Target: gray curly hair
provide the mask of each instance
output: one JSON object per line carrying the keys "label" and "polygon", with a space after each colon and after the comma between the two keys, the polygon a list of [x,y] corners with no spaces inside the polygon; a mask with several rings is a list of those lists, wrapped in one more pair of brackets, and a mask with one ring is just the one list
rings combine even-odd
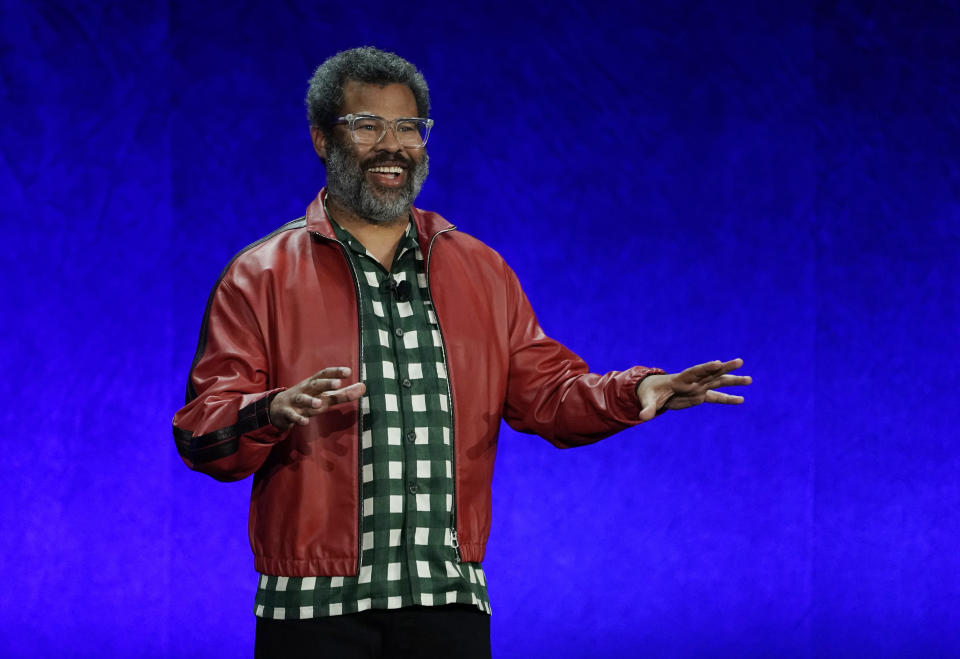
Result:
{"label": "gray curly hair", "polygon": [[430,105],[428,85],[422,75],[413,64],[391,52],[382,51],[371,46],[367,46],[339,52],[326,60],[317,68],[310,81],[306,97],[307,117],[311,126],[316,126],[329,135],[331,124],[339,115],[339,110],[343,102],[343,87],[347,80],[382,85],[396,83],[405,84],[411,89],[417,103],[418,115],[425,118],[429,116]]}

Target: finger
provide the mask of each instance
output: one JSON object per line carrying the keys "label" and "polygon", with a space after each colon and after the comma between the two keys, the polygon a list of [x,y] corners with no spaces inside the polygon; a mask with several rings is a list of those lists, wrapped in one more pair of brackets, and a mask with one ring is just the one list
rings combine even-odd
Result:
{"label": "finger", "polygon": [[305,393],[300,393],[293,397],[291,404],[297,412],[303,415],[309,415],[311,411],[316,412],[326,404],[322,398],[312,396]]}
{"label": "finger", "polygon": [[719,371],[722,375],[730,372],[739,368],[743,365],[743,361],[740,357],[732,360],[722,363]]}
{"label": "finger", "polygon": [[642,407],[638,417],[640,421],[649,421],[655,417],[657,409],[655,403],[651,401],[641,401]]}
{"label": "finger", "polygon": [[331,367],[325,368],[312,375],[308,380],[323,379],[342,378],[349,377],[352,372],[350,368],[341,366],[342,367]]}
{"label": "finger", "polygon": [[706,384],[706,389],[713,389],[731,386],[744,386],[752,383],[752,378],[749,376],[742,376],[724,375]]}
{"label": "finger", "polygon": [[652,419],[656,416],[657,409],[654,405],[649,405],[642,408],[640,412],[638,417],[641,422],[648,421]]}
{"label": "finger", "polygon": [[641,406],[641,410],[638,417],[641,422],[649,421],[655,417],[659,408],[658,402],[660,398],[656,391],[650,390],[645,390],[643,395],[639,400]]}
{"label": "finger", "polygon": [[297,411],[306,410],[323,407],[325,403],[324,403],[322,398],[304,393],[299,393],[289,402],[293,407],[297,408]]}
{"label": "finger", "polygon": [[704,402],[710,403],[729,404],[740,404],[744,402],[744,398],[740,396],[728,394],[721,392],[711,390],[706,393]]}
{"label": "finger", "polygon": [[721,362],[718,360],[709,363],[719,365],[713,372],[715,376],[721,376],[739,368],[743,365],[743,360],[739,358],[725,362]]}
{"label": "finger", "polygon": [[310,378],[304,385],[303,391],[311,395],[317,395],[324,392],[341,388],[342,382],[339,378]]}
{"label": "finger", "polygon": [[742,359],[739,358],[725,362],[716,360],[688,368],[680,374],[683,381],[689,383],[705,382],[711,378],[715,378],[723,376],[731,371],[741,367],[744,364]]}
{"label": "finger", "polygon": [[720,371],[724,364],[718,360],[692,366],[682,371],[679,375],[684,382],[696,382],[722,374]]}
{"label": "finger", "polygon": [[303,383],[304,388],[310,393],[314,395],[327,391],[339,388],[342,384],[341,377],[349,377],[352,372],[350,368],[346,367],[334,367],[321,370]]}
{"label": "finger", "polygon": [[309,424],[309,417],[299,414],[294,408],[289,407],[284,409],[284,416],[290,423],[303,426]]}
{"label": "finger", "polygon": [[364,383],[355,383],[341,389],[332,390],[323,392],[320,397],[324,404],[323,410],[331,406],[350,402],[361,398],[366,391],[366,387]]}

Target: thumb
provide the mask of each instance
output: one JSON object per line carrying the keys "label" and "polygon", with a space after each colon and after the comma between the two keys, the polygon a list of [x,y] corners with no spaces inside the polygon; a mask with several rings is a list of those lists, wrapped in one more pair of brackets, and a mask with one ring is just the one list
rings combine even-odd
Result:
{"label": "thumb", "polygon": [[641,407],[639,415],[640,421],[648,421],[654,418],[657,412],[657,396],[648,391],[639,399]]}

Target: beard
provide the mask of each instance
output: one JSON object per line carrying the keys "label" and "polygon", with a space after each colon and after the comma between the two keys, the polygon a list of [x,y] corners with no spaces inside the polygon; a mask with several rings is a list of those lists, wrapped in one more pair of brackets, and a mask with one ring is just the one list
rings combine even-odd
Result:
{"label": "beard", "polygon": [[[425,151],[420,161],[414,161],[401,154],[382,153],[361,163],[349,145],[345,146],[333,136],[327,142],[326,174],[328,193],[358,216],[373,223],[380,224],[389,222],[408,213],[410,206],[419,193],[428,173],[428,157]],[[385,188],[368,182],[363,171],[372,166],[399,165],[406,170],[406,180],[400,188]]]}

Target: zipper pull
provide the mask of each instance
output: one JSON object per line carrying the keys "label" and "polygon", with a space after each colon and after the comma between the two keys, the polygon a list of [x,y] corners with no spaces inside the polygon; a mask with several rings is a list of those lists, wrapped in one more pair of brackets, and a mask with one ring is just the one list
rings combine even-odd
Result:
{"label": "zipper pull", "polygon": [[457,532],[455,528],[452,531],[452,545],[455,551],[456,555],[456,561],[458,564],[461,563],[461,560],[459,548],[459,544],[457,536]]}

